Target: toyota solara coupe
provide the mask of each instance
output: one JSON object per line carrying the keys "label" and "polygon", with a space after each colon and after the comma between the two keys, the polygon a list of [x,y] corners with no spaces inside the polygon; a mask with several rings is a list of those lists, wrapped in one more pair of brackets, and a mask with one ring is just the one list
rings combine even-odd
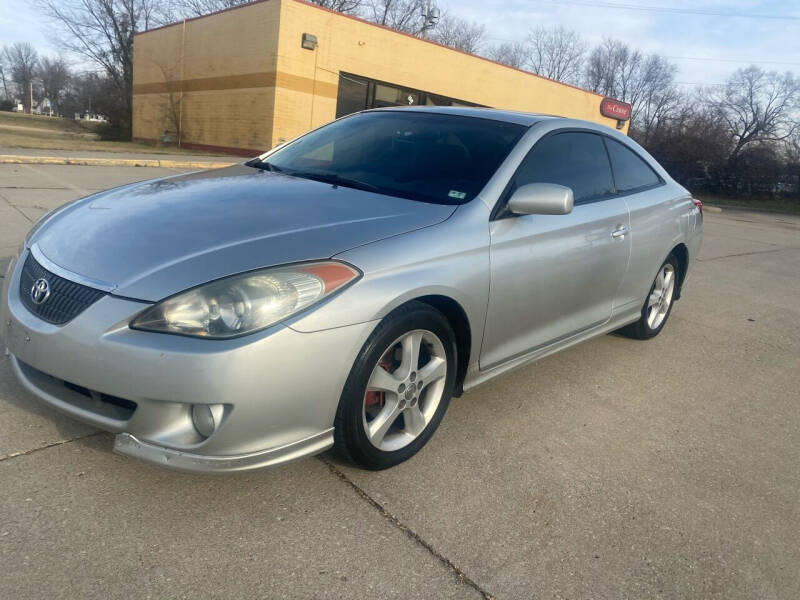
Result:
{"label": "toyota solara coupe", "polygon": [[633,140],[607,127],[577,120],[486,109],[429,107],[373,110],[340,119],[241,165],[126,185],[73,202],[40,219],[4,277],[0,326],[16,377],[38,398],[78,419],[116,433],[115,451],[185,471],[230,472],[270,466],[333,448],[341,456],[369,470],[390,467],[416,454],[440,425],[450,399],[498,375],[592,337],[617,330],[637,339],[652,338],[664,327],[701,243],[702,206]]}

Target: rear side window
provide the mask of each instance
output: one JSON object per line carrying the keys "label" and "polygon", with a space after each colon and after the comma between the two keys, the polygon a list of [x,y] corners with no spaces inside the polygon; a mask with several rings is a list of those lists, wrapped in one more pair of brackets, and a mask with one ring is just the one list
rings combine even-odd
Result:
{"label": "rear side window", "polygon": [[515,180],[514,189],[530,183],[550,183],[562,185],[572,189],[575,204],[584,203],[613,194],[614,186],[608,156],[600,136],[595,134],[579,132],[566,132],[553,135],[542,140],[535,145],[520,167]]}
{"label": "rear side window", "polygon": [[643,188],[650,187],[660,184],[661,180],[655,172],[640,156],[617,141],[607,138],[606,142],[612,165],[616,187],[618,192],[628,192]]}

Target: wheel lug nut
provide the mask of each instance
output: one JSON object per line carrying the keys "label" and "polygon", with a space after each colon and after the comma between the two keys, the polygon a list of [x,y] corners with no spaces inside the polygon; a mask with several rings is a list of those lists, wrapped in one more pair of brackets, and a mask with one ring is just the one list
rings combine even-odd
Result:
{"label": "wheel lug nut", "polygon": [[410,381],[413,382],[416,380],[416,376],[417,376],[416,372],[412,372],[410,375]]}
{"label": "wheel lug nut", "polygon": [[405,400],[401,400],[399,406],[400,410],[401,409],[405,408],[406,403]]}
{"label": "wheel lug nut", "polygon": [[402,393],[401,394],[405,391],[406,387],[405,384],[400,384],[400,386],[398,388],[398,393]]}

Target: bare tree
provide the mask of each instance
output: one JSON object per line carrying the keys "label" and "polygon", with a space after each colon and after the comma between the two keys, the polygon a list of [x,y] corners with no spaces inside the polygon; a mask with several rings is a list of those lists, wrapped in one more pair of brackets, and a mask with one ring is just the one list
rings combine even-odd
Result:
{"label": "bare tree", "polygon": [[60,106],[61,99],[71,79],[71,75],[68,66],[62,57],[52,58],[45,57],[41,59],[38,71],[38,76],[41,83],[43,96],[49,100],[51,108],[57,111]]}
{"label": "bare tree", "polygon": [[[189,17],[201,16],[253,2],[253,0],[167,0],[161,3],[161,11],[166,15],[170,21],[175,21]],[[309,0],[310,2],[335,11],[345,13],[355,13],[362,4],[362,0]]]}
{"label": "bare tree", "polygon": [[729,162],[734,161],[748,145],[764,142],[773,142],[787,140],[800,129],[800,81],[790,73],[767,72],[754,65],[733,73],[724,86],[702,90],[702,96],[712,110],[721,118],[731,138],[731,151],[728,157]]}
{"label": "bare tree", "polygon": [[31,87],[34,81],[38,64],[38,55],[35,49],[27,42],[17,42],[12,45],[4,47],[3,52],[8,69],[11,81],[15,84],[17,93],[22,98],[25,111],[29,113],[32,111],[31,100]]}
{"label": "bare tree", "polygon": [[432,40],[442,44],[462,51],[474,54],[479,51],[485,34],[485,25],[467,21],[449,14],[444,14],[439,19],[430,37]]}
{"label": "bare tree", "polygon": [[640,52],[617,40],[606,38],[596,47],[591,52],[588,58],[585,74],[587,87],[598,93],[632,103],[633,76],[640,68],[644,57]]}
{"label": "bare tree", "polygon": [[652,130],[662,120],[677,106],[680,96],[675,84],[676,65],[659,55],[646,55],[617,40],[606,39],[591,51],[587,64],[585,85],[593,91],[632,104],[631,126],[636,137],[645,142]]}
{"label": "bare tree", "polygon": [[162,3],[160,10],[166,15],[167,20],[174,22],[184,18],[196,17],[231,8],[252,2],[252,0],[168,0]]}
{"label": "bare tree", "polygon": [[681,105],[687,104],[688,100],[684,98],[677,88],[675,81],[677,66],[661,56],[653,54],[644,58],[638,71],[632,74],[631,93],[631,101],[636,104],[636,113],[635,120],[632,124],[635,129],[632,133],[637,140],[646,145],[653,131],[659,127]]}
{"label": "bare tree", "polygon": [[83,56],[106,74],[113,86],[117,102],[116,114],[109,115],[120,128],[122,135],[130,136],[132,93],[133,49],[133,37],[136,32],[146,30],[163,22],[164,14],[159,0],[37,0],[39,5],[65,35],[61,38],[64,48]]}
{"label": "bare tree", "polygon": [[94,72],[85,72],[83,73],[74,73],[67,88],[62,96],[60,108],[63,114],[70,114],[93,113],[107,115],[112,113],[114,108],[118,103],[118,99],[114,97],[113,83],[105,75]]}
{"label": "bare tree", "polygon": [[310,0],[314,3],[326,8],[343,13],[356,13],[362,4],[362,0]]}
{"label": "bare tree", "polygon": [[580,77],[587,46],[578,33],[559,26],[552,28],[537,28],[530,33],[527,39],[529,54],[525,64],[535,73],[559,81],[569,83],[577,83]]}
{"label": "bare tree", "polygon": [[517,42],[505,42],[500,44],[488,47],[485,52],[485,57],[500,63],[519,69],[525,68],[528,59],[529,51],[525,44]]}
{"label": "bare tree", "polygon": [[423,10],[427,4],[425,0],[365,0],[365,17],[369,20],[384,26],[415,35],[421,34],[423,25]]}
{"label": "bare tree", "polygon": [[8,83],[6,75],[5,59],[4,52],[0,52],[0,83],[2,83],[3,93],[3,97],[5,101],[10,101],[11,99],[8,88]]}
{"label": "bare tree", "polygon": [[182,114],[183,92],[180,85],[175,85],[180,79],[180,62],[175,60],[169,62],[170,56],[164,56],[154,63],[162,74],[163,80],[166,85],[166,91],[160,95],[163,103],[164,127],[164,134],[161,140],[165,142],[172,137],[180,148],[182,137]]}

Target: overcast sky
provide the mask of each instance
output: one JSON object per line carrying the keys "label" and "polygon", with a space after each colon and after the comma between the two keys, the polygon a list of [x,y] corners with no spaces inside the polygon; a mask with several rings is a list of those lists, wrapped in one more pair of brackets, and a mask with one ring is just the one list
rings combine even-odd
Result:
{"label": "overcast sky", "polygon": [[[593,44],[608,36],[620,39],[647,52],[656,52],[670,57],[679,67],[678,81],[689,83],[720,83],[733,70],[750,62],[764,61],[763,67],[778,70],[791,70],[800,75],[800,1],[796,0],[437,0],[440,7],[458,16],[485,24],[489,43],[523,39],[529,29],[539,26],[562,25],[577,31]],[[57,45],[49,36],[46,22],[28,0],[0,0],[0,45],[17,41],[30,41],[42,54],[58,53]],[[746,18],[648,10],[628,10],[610,5],[635,6],[648,9],[661,8],[719,13],[780,16],[784,18]],[[677,57],[686,57],[723,60],[690,60]]]}
{"label": "overcast sky", "polygon": [[[576,30],[592,45],[606,36],[617,38],[643,50],[670,56],[679,67],[678,81],[693,83],[717,83],[723,81],[730,72],[753,61],[778,61],[795,64],[762,64],[765,68],[794,71],[800,75],[800,2],[795,0],[484,0],[440,0],[439,5],[465,18],[486,24],[490,42],[523,38],[532,27],[559,25]],[[795,19],[750,18],[615,8],[609,8],[612,4],[642,7],[758,15],[779,15]],[[679,59],[675,57],[711,58],[737,62]]]}

